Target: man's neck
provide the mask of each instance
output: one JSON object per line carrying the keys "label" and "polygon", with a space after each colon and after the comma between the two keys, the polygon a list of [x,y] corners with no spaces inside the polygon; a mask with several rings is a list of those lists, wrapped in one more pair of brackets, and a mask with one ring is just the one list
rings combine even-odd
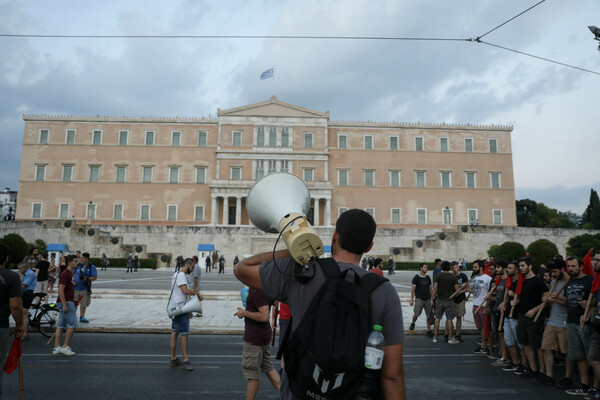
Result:
{"label": "man's neck", "polygon": [[580,272],[577,276],[573,277],[576,279],[580,279],[586,276],[587,275],[582,272]]}
{"label": "man's neck", "polygon": [[537,275],[531,270],[525,275],[525,279],[529,279]]}
{"label": "man's neck", "polygon": [[359,265],[360,261],[362,257],[362,254],[358,255],[339,248],[338,248],[335,255],[332,257],[334,258],[336,262],[348,263],[356,265]]}
{"label": "man's neck", "polygon": [[421,272],[420,270],[419,275],[423,277],[426,276],[426,272],[425,274],[422,270]]}

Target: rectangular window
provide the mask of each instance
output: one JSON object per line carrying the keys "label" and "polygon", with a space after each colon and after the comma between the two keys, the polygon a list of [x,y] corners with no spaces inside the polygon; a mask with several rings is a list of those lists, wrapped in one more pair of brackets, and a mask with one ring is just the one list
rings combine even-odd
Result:
{"label": "rectangular window", "polygon": [[146,133],[145,131],[145,145],[148,146],[153,146],[155,142],[155,132],[151,131],[147,131]]}
{"label": "rectangular window", "polygon": [[89,181],[92,182],[98,182],[99,180],[100,166],[90,166],[89,169]]}
{"label": "rectangular window", "polygon": [[338,185],[341,186],[347,186],[348,184],[348,170],[342,169],[340,170],[338,170]]}
{"label": "rectangular window", "polygon": [[96,217],[96,204],[90,204],[88,203],[86,207],[87,209],[86,219],[95,219]]}
{"label": "rectangular window", "polygon": [[447,137],[443,137],[441,138],[440,139],[440,151],[443,152],[447,152],[449,151],[448,144],[448,139]]}
{"label": "rectangular window", "polygon": [[390,186],[393,187],[399,187],[400,185],[400,171],[390,171]]}
{"label": "rectangular window", "polygon": [[339,207],[338,210],[338,217],[345,212],[349,210],[348,209],[347,207]]}
{"label": "rectangular window", "polygon": [[369,135],[365,135],[364,138],[364,149],[367,150],[372,150],[373,148],[373,136]]}
{"label": "rectangular window", "polygon": [[284,148],[289,147],[290,140],[289,139],[290,135],[289,134],[289,127],[284,127],[282,128],[281,139],[281,147]]}
{"label": "rectangular window", "polygon": [[180,146],[181,144],[181,132],[179,131],[173,131],[172,134],[171,146]]}
{"label": "rectangular window", "polygon": [[203,221],[204,219],[204,206],[200,205],[196,205],[194,208],[194,220],[197,221]]}
{"label": "rectangular window", "polygon": [[502,210],[492,210],[493,212],[493,224],[496,225],[501,225],[502,223]]}
{"label": "rectangular window", "polygon": [[472,225],[476,224],[476,223],[478,220],[478,214],[477,209],[468,209],[467,212],[468,222]]}
{"label": "rectangular window", "polygon": [[36,165],[35,178],[36,181],[45,181],[45,179],[46,165]]}
{"label": "rectangular window", "polygon": [[365,212],[367,212],[370,216],[371,214],[371,217],[375,218],[375,209],[371,207],[369,208],[365,208]]}
{"label": "rectangular window", "polygon": [[282,160],[281,162],[281,166],[280,171],[283,172],[289,172],[288,161],[286,160]]}
{"label": "rectangular window", "polygon": [[474,172],[466,172],[466,187],[469,188],[475,188],[476,186],[476,173]]}
{"label": "rectangular window", "polygon": [[397,136],[390,136],[390,150],[399,150],[399,137]]}
{"label": "rectangular window", "polygon": [[500,173],[490,173],[491,188],[495,189],[499,189],[501,185],[500,177]]}
{"label": "rectangular window", "polygon": [[276,160],[269,160],[268,163],[268,172],[269,174],[277,172],[276,166],[277,168],[277,164]]}
{"label": "rectangular window", "polygon": [[207,132],[205,131],[199,131],[198,134],[198,146],[201,147],[206,147],[207,145]]}
{"label": "rectangular window", "polygon": [[303,177],[304,181],[313,181],[314,179],[314,169],[312,168],[303,168]]}
{"label": "rectangular window", "polygon": [[262,160],[257,160],[256,163],[256,178],[257,180],[260,179],[265,176],[264,161]]}
{"label": "rectangular window", "polygon": [[76,131],[74,130],[67,130],[66,133],[66,144],[70,145],[75,144],[75,137]]}
{"label": "rectangular window", "polygon": [[424,138],[420,136],[416,136],[418,137],[415,137],[415,151],[424,151]]}
{"label": "rectangular window", "polygon": [[257,129],[256,146],[259,147],[263,147],[265,146],[264,127],[260,126]]}
{"label": "rectangular window", "polygon": [[40,131],[39,140],[39,144],[48,144],[49,130],[47,129],[41,129]]}
{"label": "rectangular window", "polygon": [[231,167],[230,170],[230,179],[233,180],[241,180],[242,178],[242,167]]}
{"label": "rectangular window", "polygon": [[347,135],[343,134],[338,134],[338,149],[347,149]]}
{"label": "rectangular window", "polygon": [[92,144],[94,145],[98,145],[102,144],[102,131],[100,130],[94,130],[93,133]]}
{"label": "rectangular window", "polygon": [[497,140],[495,139],[489,139],[489,149],[490,153],[497,153]]}
{"label": "rectangular window", "polygon": [[120,131],[119,134],[119,145],[124,146],[128,144],[128,131]]}
{"label": "rectangular window", "polygon": [[276,147],[277,145],[277,132],[276,127],[270,127],[269,130],[269,147]]}
{"label": "rectangular window", "polygon": [[123,218],[123,205],[117,204],[114,205],[113,214],[113,219],[116,220],[122,220]]}
{"label": "rectangular window", "polygon": [[179,172],[180,168],[178,167],[170,167],[169,170],[169,183],[179,183]]}
{"label": "rectangular window", "polygon": [[444,208],[443,210],[442,208],[443,224],[447,225],[452,224],[452,210],[448,208]]}
{"label": "rectangular window", "polygon": [[59,218],[62,219],[67,219],[69,216],[69,204],[61,203],[59,206]]}
{"label": "rectangular window", "polygon": [[399,208],[392,208],[391,211],[391,223],[396,224],[400,224],[401,222],[401,209]]}
{"label": "rectangular window", "polygon": [[141,205],[140,208],[140,219],[143,220],[149,220],[150,218],[150,205]]}
{"label": "rectangular window", "polygon": [[449,172],[441,172],[441,187],[444,188],[450,188],[451,186],[451,173]]}
{"label": "rectangular window", "polygon": [[42,218],[42,203],[33,203],[32,206],[32,218]]}
{"label": "rectangular window", "polygon": [[311,133],[305,133],[304,136],[304,147],[307,148],[313,148],[313,134]]}
{"label": "rectangular window", "polygon": [[473,139],[471,138],[465,138],[465,152],[473,152]]}
{"label": "rectangular window", "polygon": [[167,220],[173,221],[177,220],[177,205],[168,205],[167,208]]}
{"label": "rectangular window", "polygon": [[206,182],[206,167],[196,167],[196,183],[199,184],[205,184]]}
{"label": "rectangular window", "polygon": [[143,167],[143,173],[142,182],[145,183],[151,183],[153,178],[153,167],[149,166],[147,167]]}
{"label": "rectangular window", "polygon": [[126,167],[124,166],[117,166],[116,169],[116,182],[122,183],[126,181]]}
{"label": "rectangular window", "polygon": [[364,173],[364,185],[369,187],[374,186],[374,170],[365,170]]}
{"label": "rectangular window", "polygon": [[418,209],[417,210],[417,223],[420,224],[427,224],[427,209],[424,209],[420,208]]}
{"label": "rectangular window", "polygon": [[419,187],[425,187],[426,185],[426,172],[424,171],[416,171],[416,186]]}
{"label": "rectangular window", "polygon": [[70,182],[72,181],[73,169],[73,165],[64,165],[63,168],[62,181],[65,182]]}
{"label": "rectangular window", "polygon": [[240,131],[233,131],[232,134],[232,146],[235,147],[241,147],[242,145],[242,132]]}

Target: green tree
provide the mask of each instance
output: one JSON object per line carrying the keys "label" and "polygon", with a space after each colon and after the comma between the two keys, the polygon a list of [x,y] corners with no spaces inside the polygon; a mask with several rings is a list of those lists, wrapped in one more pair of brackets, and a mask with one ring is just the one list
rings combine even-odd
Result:
{"label": "green tree", "polygon": [[567,256],[573,256],[582,257],[592,248],[596,249],[600,249],[600,233],[595,234],[585,234],[572,237],[568,242],[567,251]]}
{"label": "green tree", "polygon": [[565,228],[572,229],[580,227],[578,223],[579,217],[577,214],[570,212],[562,212],[547,206],[543,203],[538,203],[530,199],[516,200],[517,225],[523,227]]}
{"label": "green tree", "polygon": [[527,248],[527,252],[534,261],[535,265],[546,264],[556,255],[558,254],[558,249],[556,245],[552,242],[546,239],[540,239],[531,243]]}
{"label": "green tree", "polygon": [[537,208],[537,204],[535,201],[528,199],[521,200],[516,200],[516,208],[517,222],[518,226],[523,227],[535,227],[534,213],[535,213]]}
{"label": "green tree", "polygon": [[47,246],[44,240],[40,239],[36,239],[34,243],[31,247],[33,248],[33,247],[37,248],[40,253],[40,254],[46,252]]}
{"label": "green tree", "polygon": [[0,239],[0,243],[7,245],[10,249],[9,263],[18,263],[22,261],[24,257],[28,254],[30,246],[25,240],[25,239],[18,234],[14,233],[6,235]]}
{"label": "green tree", "polygon": [[496,245],[491,246],[488,251],[488,255],[496,260],[508,260],[506,261],[515,260],[526,255],[526,251],[525,247],[521,244],[517,242],[507,241],[498,246]]}
{"label": "green tree", "polygon": [[600,199],[597,192],[592,188],[590,192],[590,197],[589,204],[584,212],[582,216],[582,224],[583,228],[588,229],[600,229]]}

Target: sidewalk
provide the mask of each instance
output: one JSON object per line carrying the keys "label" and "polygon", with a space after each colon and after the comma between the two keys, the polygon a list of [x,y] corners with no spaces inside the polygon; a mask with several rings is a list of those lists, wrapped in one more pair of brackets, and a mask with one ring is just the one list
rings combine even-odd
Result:
{"label": "sidewalk", "polygon": [[[171,292],[167,290],[133,290],[99,289],[94,291],[91,304],[86,313],[86,317],[91,323],[81,323],[77,331],[96,332],[118,332],[165,333],[170,332],[171,320],[167,317],[166,306]],[[211,291],[203,291],[203,317],[193,317],[190,323],[191,334],[243,334],[244,328],[243,319],[239,319],[233,315],[242,304],[239,292]],[[463,321],[462,334],[471,334],[476,332],[472,314],[472,304],[469,300],[467,307],[467,314]],[[401,294],[401,298],[405,330],[410,325],[413,313],[409,304],[410,296]],[[426,330],[425,316],[421,315],[417,321],[415,331],[410,332],[406,331],[407,334],[424,334]],[[444,320],[442,320],[439,329],[443,330]]]}

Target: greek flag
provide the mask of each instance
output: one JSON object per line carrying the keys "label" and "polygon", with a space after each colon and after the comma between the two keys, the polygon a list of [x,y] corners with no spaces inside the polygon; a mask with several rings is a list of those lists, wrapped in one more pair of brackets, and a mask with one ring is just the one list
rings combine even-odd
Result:
{"label": "greek flag", "polygon": [[273,68],[271,68],[265,71],[260,75],[260,79],[263,80],[274,77],[274,72]]}

